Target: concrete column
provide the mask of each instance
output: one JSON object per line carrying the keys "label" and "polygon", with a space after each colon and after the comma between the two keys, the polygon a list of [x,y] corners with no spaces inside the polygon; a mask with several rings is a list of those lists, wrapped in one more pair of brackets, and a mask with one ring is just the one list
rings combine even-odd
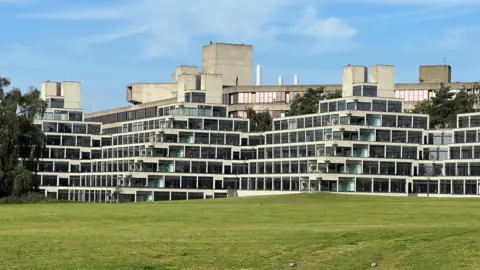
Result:
{"label": "concrete column", "polygon": [[466,181],[467,180],[463,179],[463,192],[464,196],[466,193]]}
{"label": "concrete column", "polygon": [[391,193],[391,179],[389,179],[388,193]]}
{"label": "concrete column", "polygon": [[372,177],[371,184],[371,193],[374,193],[374,180]]}

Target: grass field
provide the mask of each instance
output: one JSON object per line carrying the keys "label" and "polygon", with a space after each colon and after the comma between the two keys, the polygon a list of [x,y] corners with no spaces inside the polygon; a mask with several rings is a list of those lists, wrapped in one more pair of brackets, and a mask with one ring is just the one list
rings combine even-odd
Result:
{"label": "grass field", "polygon": [[70,204],[0,205],[0,269],[289,269],[289,263],[297,263],[297,269],[371,269],[371,261],[376,260],[379,269],[480,269],[480,200],[459,199],[405,198],[310,194],[287,196],[138,204]]}

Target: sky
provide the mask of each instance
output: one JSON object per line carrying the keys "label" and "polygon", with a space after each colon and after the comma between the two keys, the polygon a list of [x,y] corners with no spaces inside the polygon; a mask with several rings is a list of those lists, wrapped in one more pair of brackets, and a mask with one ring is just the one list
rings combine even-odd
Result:
{"label": "sky", "polygon": [[26,89],[30,86],[39,88],[42,81],[81,81],[82,107],[88,112],[103,110],[128,105],[125,100],[125,85],[132,82],[170,82],[176,65],[201,65],[201,47],[211,41],[250,44],[254,46],[253,65],[262,64],[262,84],[275,84],[279,75],[283,76],[284,84],[293,84],[294,73],[299,75],[300,84],[328,84],[341,82],[341,67],[350,64],[360,65],[387,64],[396,66],[396,82],[418,82],[418,65],[449,63],[452,67],[452,81],[480,81],[479,51],[480,37],[480,0],[200,0],[0,0],[0,76],[11,78],[13,86]]}

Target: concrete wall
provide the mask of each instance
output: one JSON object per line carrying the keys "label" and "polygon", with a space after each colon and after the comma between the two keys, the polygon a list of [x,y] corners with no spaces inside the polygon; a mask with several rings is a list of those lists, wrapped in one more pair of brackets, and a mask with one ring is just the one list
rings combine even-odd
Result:
{"label": "concrete wall", "polygon": [[422,83],[450,83],[451,81],[451,66],[447,65],[427,65],[425,66],[420,66],[419,69],[419,82]]}
{"label": "concrete wall", "polygon": [[75,109],[80,109],[80,100],[81,96],[80,91],[80,82],[72,82],[68,81],[60,82],[52,82],[48,81],[46,82],[42,82],[40,89],[42,99],[46,99],[50,97],[59,97],[64,99],[64,108]]}
{"label": "concrete wall", "polygon": [[250,45],[221,43],[213,43],[202,47],[202,73],[209,74],[223,74],[223,85],[228,86],[234,86],[237,84],[236,79],[238,76],[238,85],[252,85],[252,55],[253,47]]}
{"label": "concrete wall", "polygon": [[41,95],[42,99],[46,99],[49,96],[58,96],[57,93],[57,89],[61,88],[61,85],[57,82],[50,82],[46,81],[48,82],[42,82],[40,87]]}
{"label": "concrete wall", "polygon": [[181,65],[176,67],[176,75],[187,74],[193,74],[198,75],[198,66],[191,66]]}
{"label": "concrete wall", "polygon": [[381,97],[390,98],[395,98],[395,84],[394,80],[395,76],[395,67],[390,65],[374,65],[370,67],[370,83],[377,84],[377,96]]}
{"label": "concrete wall", "polygon": [[81,87],[80,82],[61,82],[61,94],[64,98],[64,103],[65,108],[80,109],[80,98],[81,100],[80,87]]}
{"label": "concrete wall", "polygon": [[206,103],[220,104],[222,103],[223,85],[223,76],[220,74],[202,74],[201,77],[201,84],[200,89],[206,91]]}
{"label": "concrete wall", "polygon": [[127,85],[127,101],[133,104],[139,104],[146,103],[159,100],[168,99],[175,97],[177,97],[172,94],[177,91],[177,84],[171,83],[134,83]]}
{"label": "concrete wall", "polygon": [[177,90],[176,92],[172,92],[172,95],[176,96],[178,102],[185,102],[185,91],[192,90],[198,90],[200,87],[200,76],[195,74],[180,74],[182,75],[177,75],[177,79],[178,81],[177,86]]}
{"label": "concrete wall", "polygon": [[345,67],[344,66],[342,73],[342,96],[346,97],[351,96],[353,96],[353,84],[360,83],[366,83],[367,81],[368,69],[364,66],[350,65]]}

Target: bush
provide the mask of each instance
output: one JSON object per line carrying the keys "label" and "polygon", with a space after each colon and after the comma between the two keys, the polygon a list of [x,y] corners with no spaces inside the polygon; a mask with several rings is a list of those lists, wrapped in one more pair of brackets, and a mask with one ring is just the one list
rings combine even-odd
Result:
{"label": "bush", "polygon": [[42,203],[52,202],[57,201],[51,198],[45,197],[45,195],[41,193],[30,193],[25,195],[19,196],[12,196],[1,198],[0,199],[0,204],[25,204]]}

